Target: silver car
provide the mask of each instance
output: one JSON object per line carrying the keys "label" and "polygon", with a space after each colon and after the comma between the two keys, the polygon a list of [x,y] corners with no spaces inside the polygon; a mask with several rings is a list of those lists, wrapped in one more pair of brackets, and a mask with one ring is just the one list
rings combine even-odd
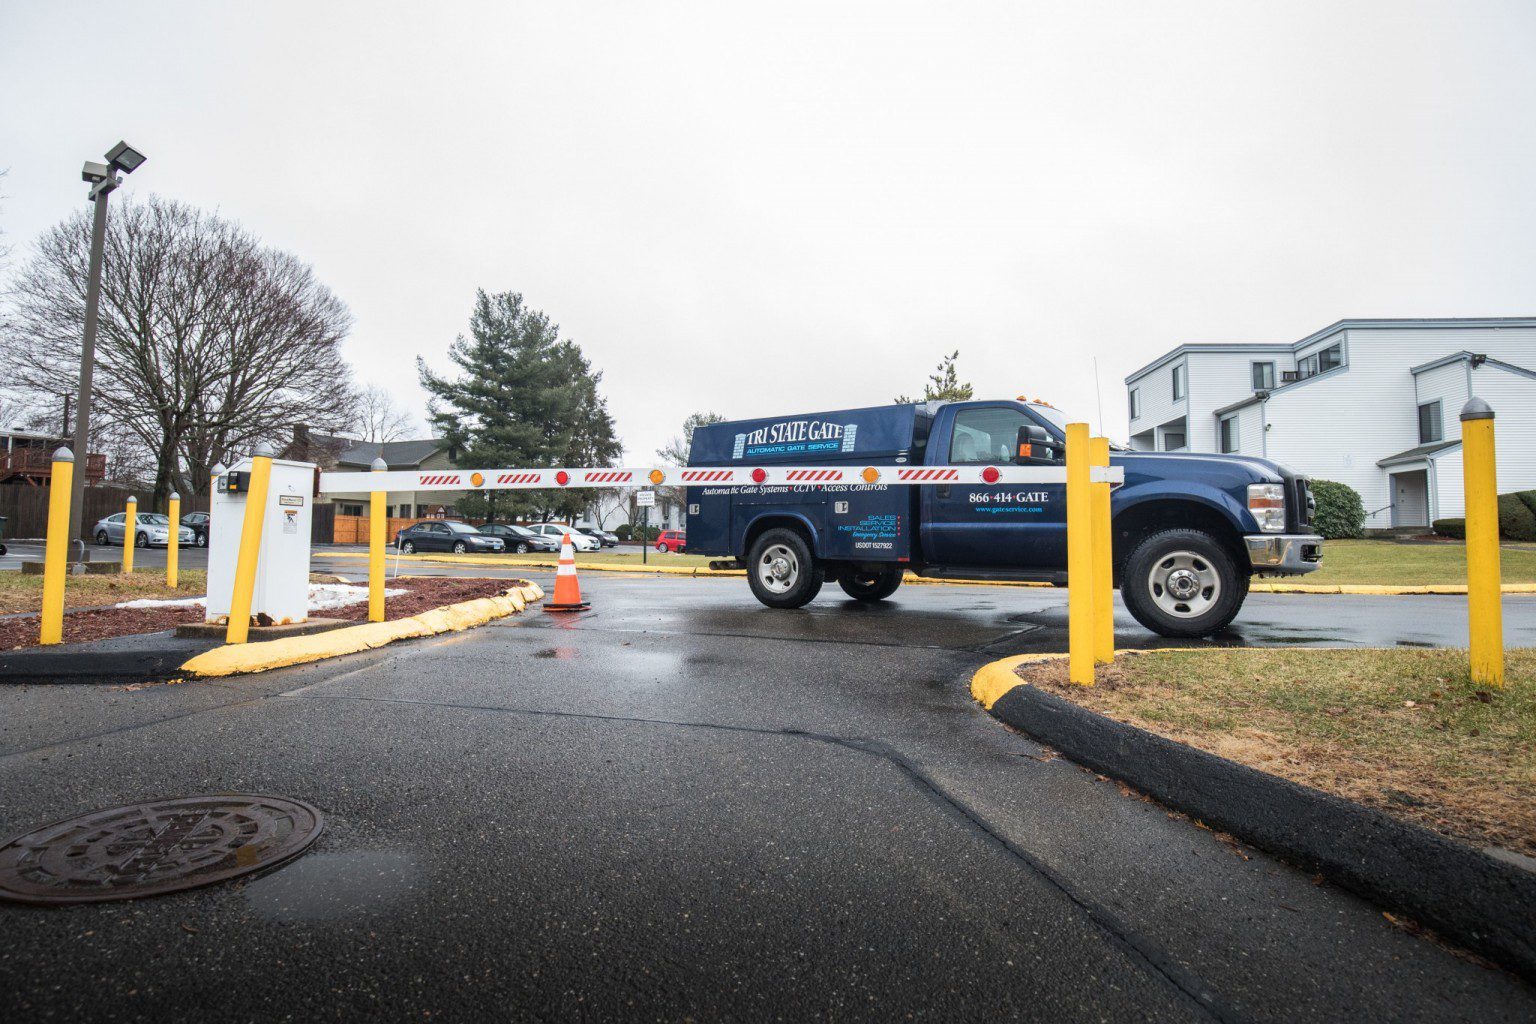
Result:
{"label": "silver car", "polygon": [[[170,525],[167,515],[153,513],[141,513],[136,516],[135,547],[168,546]],[[126,513],[117,513],[97,521],[93,530],[93,537],[97,546],[123,545],[126,528]],[[195,533],[190,527],[178,526],[178,544],[183,546],[195,543]]]}

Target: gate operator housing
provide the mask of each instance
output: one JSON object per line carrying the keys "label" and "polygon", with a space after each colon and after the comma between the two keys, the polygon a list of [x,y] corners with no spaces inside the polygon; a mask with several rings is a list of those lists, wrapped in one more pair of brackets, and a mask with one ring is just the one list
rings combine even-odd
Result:
{"label": "gate operator housing", "polygon": [[[253,617],[268,616],[273,624],[302,622],[307,620],[315,465],[308,463],[274,459],[263,515],[263,526],[251,609]],[[209,525],[207,622],[226,621],[230,610],[249,486],[251,462],[246,458],[217,479],[212,496]]]}

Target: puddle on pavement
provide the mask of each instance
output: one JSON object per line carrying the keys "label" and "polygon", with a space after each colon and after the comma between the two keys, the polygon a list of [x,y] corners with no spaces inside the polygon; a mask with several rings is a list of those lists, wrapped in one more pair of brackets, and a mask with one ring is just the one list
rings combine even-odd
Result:
{"label": "puddle on pavement", "polygon": [[410,893],[417,875],[415,856],[395,851],[337,851],[311,854],[247,885],[242,892],[253,912],[267,919],[284,922],[311,922],[345,919],[385,911]]}

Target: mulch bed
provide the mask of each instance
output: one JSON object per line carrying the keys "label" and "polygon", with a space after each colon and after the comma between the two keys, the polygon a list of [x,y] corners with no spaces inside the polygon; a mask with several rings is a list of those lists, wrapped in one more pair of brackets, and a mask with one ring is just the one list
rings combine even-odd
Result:
{"label": "mulch bed", "polygon": [[[84,642],[174,629],[178,624],[203,622],[204,610],[201,606],[167,608],[66,610],[63,625],[64,643]],[[409,577],[386,582],[386,589],[406,589],[408,593],[386,599],[386,620],[394,620],[446,605],[503,593],[517,582],[512,580],[451,577]],[[38,644],[39,616],[31,615],[0,620],[0,649],[11,650],[33,647]],[[340,608],[321,611],[316,616],[362,622],[367,620],[368,602],[364,600]]]}

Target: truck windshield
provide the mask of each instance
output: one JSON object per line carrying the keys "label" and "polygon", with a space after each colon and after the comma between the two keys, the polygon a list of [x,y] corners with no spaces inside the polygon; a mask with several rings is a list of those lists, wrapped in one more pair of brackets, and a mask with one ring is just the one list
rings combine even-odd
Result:
{"label": "truck windshield", "polygon": [[[1064,438],[1066,433],[1067,416],[1058,409],[1033,403],[1027,403],[1028,407],[1050,423],[1053,429]],[[1109,447],[1114,451],[1131,451],[1132,449],[1112,442]]]}
{"label": "truck windshield", "polygon": [[1028,403],[1028,408],[1049,422],[1056,432],[1064,437],[1066,432],[1067,419],[1064,413],[1055,408],[1034,403]]}

